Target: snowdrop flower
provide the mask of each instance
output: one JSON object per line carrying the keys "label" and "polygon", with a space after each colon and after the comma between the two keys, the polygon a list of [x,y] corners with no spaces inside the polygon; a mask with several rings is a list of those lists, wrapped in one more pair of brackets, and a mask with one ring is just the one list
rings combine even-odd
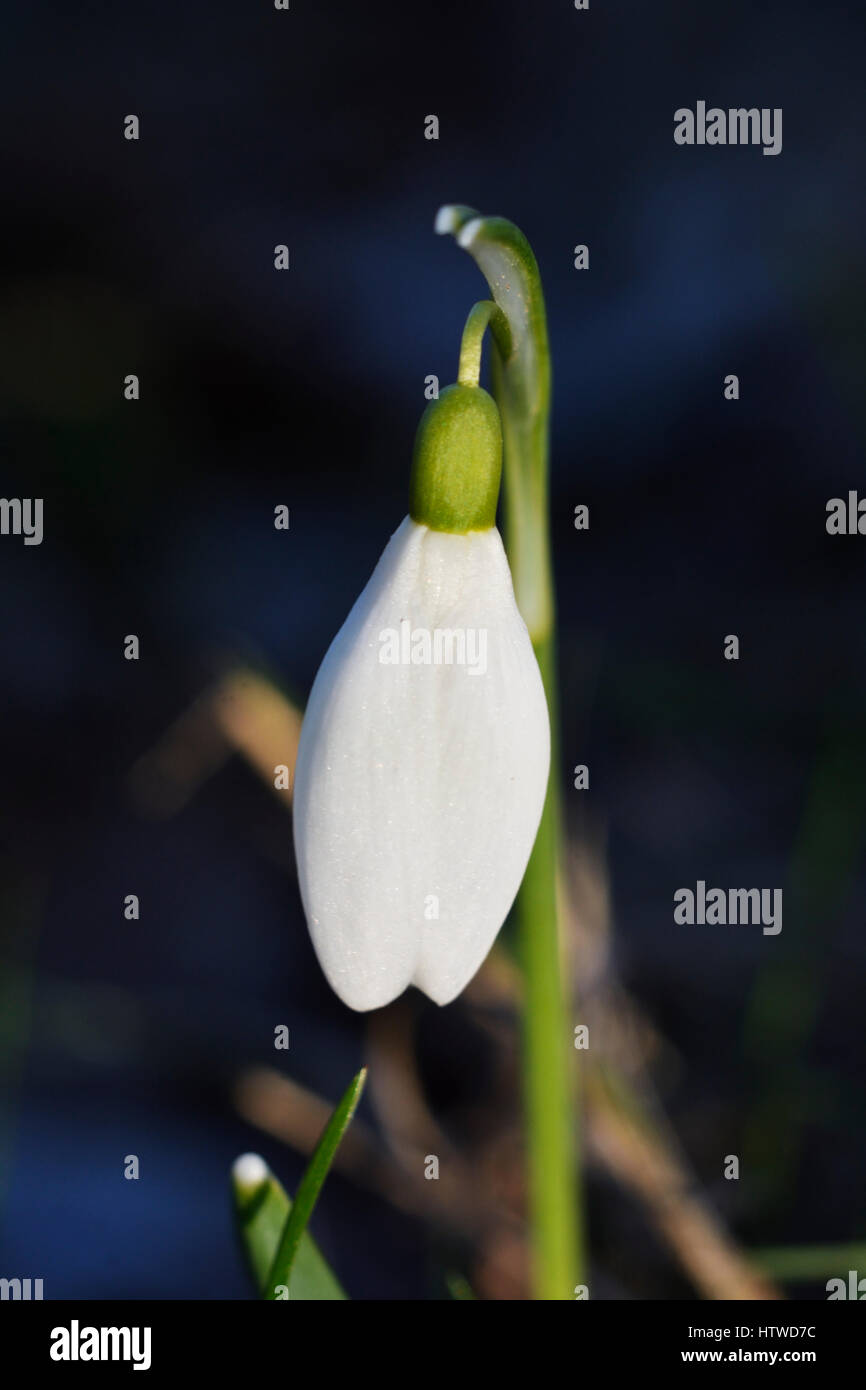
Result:
{"label": "snowdrop flower", "polygon": [[512,904],[524,874],[540,820],[549,774],[550,736],[546,699],[529,635],[516,605],[509,566],[495,520],[503,451],[499,414],[493,398],[476,385],[459,384],[443,390],[422,417],[415,445],[409,515],[401,522],[323,661],[312,690],[301,733],[294,789],[294,835],[301,893],[314,947],[324,972],[339,997],[355,1010],[385,1006],[412,983],[441,1005],[460,993],[483,962]]}

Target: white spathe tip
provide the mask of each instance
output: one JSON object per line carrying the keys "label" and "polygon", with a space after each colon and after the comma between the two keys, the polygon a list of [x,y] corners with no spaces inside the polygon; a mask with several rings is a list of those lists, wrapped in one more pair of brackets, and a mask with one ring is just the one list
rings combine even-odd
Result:
{"label": "white spathe tip", "polygon": [[269,1177],[269,1169],[263,1158],[258,1154],[250,1152],[239,1156],[235,1161],[232,1167],[232,1174],[235,1184],[242,1189],[255,1189]]}
{"label": "white spathe tip", "polygon": [[463,990],[486,956],[513,902],[523,876],[541,816],[549,772],[550,738],[546,699],[529,636],[518,610],[503,544],[496,528],[459,535],[432,530],[407,518],[391,538],[376,569],[334,641],[317,675],[302,726],[295,776],[294,832],[300,889],[314,947],[327,979],[346,1004],[361,1012],[386,1005],[413,982],[438,1004],[447,1004]]}
{"label": "white spathe tip", "polygon": [[436,234],[447,234],[455,231],[459,220],[459,214],[456,205],[443,205],[437,212],[434,224],[434,230]]}
{"label": "white spathe tip", "polygon": [[483,218],[477,217],[467,222],[457,233],[456,240],[461,248],[467,249],[473,244],[483,225]]}

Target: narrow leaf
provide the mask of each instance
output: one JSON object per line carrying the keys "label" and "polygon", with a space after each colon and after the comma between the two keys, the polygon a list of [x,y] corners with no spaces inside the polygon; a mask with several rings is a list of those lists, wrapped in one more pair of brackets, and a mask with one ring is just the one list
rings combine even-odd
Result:
{"label": "narrow leaf", "polygon": [[[258,1291],[263,1295],[274,1259],[292,1204],[281,1184],[258,1155],[248,1153],[237,1160],[232,1170],[232,1190],[242,1245]],[[306,1301],[338,1301],[347,1297],[310,1234],[305,1231],[300,1242],[289,1288],[291,1299]]]}
{"label": "narrow leaf", "polygon": [[279,1298],[277,1290],[283,1288],[291,1289],[290,1283],[301,1241],[339,1144],[351,1120],[361,1095],[366,1078],[365,1067],[357,1075],[350,1084],[328,1122],[300,1183],[283,1230],[263,1295],[268,1301]]}
{"label": "narrow leaf", "polygon": [[[768,1248],[752,1251],[750,1256],[755,1264],[777,1279],[786,1282],[818,1282],[831,1277],[840,1278],[847,1283],[850,1270],[857,1271],[866,1264],[866,1243],[846,1245],[785,1247]],[[855,1277],[855,1284],[859,1277],[858,1273]]]}

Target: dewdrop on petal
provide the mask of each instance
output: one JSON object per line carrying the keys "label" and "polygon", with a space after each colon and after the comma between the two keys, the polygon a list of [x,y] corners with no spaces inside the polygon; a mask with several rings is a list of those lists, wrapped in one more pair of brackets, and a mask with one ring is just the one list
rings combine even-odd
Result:
{"label": "dewdrop on petal", "polygon": [[413,983],[438,1004],[448,1004],[466,987],[489,951],[520,887],[541,816],[549,772],[550,736],[546,698],[529,636],[515,601],[510,571],[495,518],[503,452],[499,414],[493,398],[475,384],[447,387],[425,410],[416,439],[408,515],[391,537],[374,572],[335,638],[314,682],[301,733],[294,788],[294,835],[301,894],[314,947],[325,975],[340,998],[354,1010],[369,1010],[387,1004]]}

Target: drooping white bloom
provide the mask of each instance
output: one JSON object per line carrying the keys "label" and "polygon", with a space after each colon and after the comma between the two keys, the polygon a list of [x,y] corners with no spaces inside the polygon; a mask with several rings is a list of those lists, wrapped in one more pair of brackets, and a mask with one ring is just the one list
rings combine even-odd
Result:
{"label": "drooping white bloom", "polygon": [[487,955],[519,888],[539,824],[549,772],[550,738],[546,700],[530,639],[517,607],[503,543],[495,526],[459,533],[433,529],[406,517],[394,535],[326,656],[314,683],[302,729],[294,788],[294,834],[301,892],[315,950],[331,986],[350,1007],[363,1011],[387,1004],[412,982],[441,1005],[460,994]]}

